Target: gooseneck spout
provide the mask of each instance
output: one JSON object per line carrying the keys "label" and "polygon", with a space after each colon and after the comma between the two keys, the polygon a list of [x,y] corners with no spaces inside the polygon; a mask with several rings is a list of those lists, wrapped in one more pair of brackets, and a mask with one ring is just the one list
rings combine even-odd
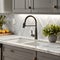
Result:
{"label": "gooseneck spout", "polygon": [[[35,39],[37,39],[37,21],[35,17],[31,15],[30,15],[26,17],[24,23],[23,24],[23,28],[26,28],[24,27],[29,26],[30,27],[31,26],[35,26]],[[35,22],[35,25],[26,25],[26,20],[30,17],[34,18]]]}

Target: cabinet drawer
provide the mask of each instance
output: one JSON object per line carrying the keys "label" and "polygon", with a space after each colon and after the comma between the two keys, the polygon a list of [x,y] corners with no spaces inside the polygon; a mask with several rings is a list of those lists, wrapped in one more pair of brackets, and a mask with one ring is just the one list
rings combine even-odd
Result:
{"label": "cabinet drawer", "polygon": [[37,55],[38,59],[41,60],[40,58],[43,58],[47,60],[60,60],[60,56],[58,56],[51,54],[40,52],[38,52]]}
{"label": "cabinet drawer", "polygon": [[4,60],[16,60],[8,57],[4,57]]}
{"label": "cabinet drawer", "polygon": [[1,54],[1,47],[0,49],[0,56]]}
{"label": "cabinet drawer", "polygon": [[3,45],[3,49],[4,47],[3,52],[3,56],[7,56],[12,58],[17,59],[21,58],[21,60],[28,59],[28,60],[32,59],[35,54],[35,52],[31,50],[26,50],[28,49],[14,47],[5,45]]}

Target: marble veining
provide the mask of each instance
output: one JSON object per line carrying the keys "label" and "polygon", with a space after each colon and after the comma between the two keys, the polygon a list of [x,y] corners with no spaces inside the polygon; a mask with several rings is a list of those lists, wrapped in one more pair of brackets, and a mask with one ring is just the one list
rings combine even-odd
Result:
{"label": "marble veining", "polygon": [[[60,44],[59,43],[49,43],[49,42],[46,42],[46,41],[44,42],[44,41],[40,41],[40,40],[30,40],[28,39],[28,42],[26,42],[24,38],[22,38],[23,39],[23,42],[22,43],[19,42],[19,43],[15,41],[15,42],[14,41],[11,41],[12,39],[11,40],[9,36],[7,40],[6,39],[5,40],[4,39],[3,40],[1,38],[0,43],[2,43],[2,44],[11,45],[11,46],[21,47],[21,48],[30,49],[30,50],[35,50],[35,51],[45,52],[45,53],[53,54],[54,55],[60,56]],[[19,37],[17,38],[17,36],[15,36],[16,38],[13,39],[14,40],[21,38],[21,37]],[[9,40],[7,41],[7,40]],[[9,41],[9,42],[8,41]],[[25,43],[24,43],[25,42]],[[31,44],[32,43],[32,44]]]}

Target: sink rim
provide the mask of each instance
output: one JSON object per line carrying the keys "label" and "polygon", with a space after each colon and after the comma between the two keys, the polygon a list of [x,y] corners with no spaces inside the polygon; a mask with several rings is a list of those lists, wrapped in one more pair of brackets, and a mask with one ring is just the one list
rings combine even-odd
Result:
{"label": "sink rim", "polygon": [[[31,41],[33,42],[29,42],[25,43],[26,45],[39,47],[51,48],[53,49],[56,48],[60,48],[59,44],[51,43],[43,42],[35,41]],[[44,43],[45,43],[45,44],[44,45]]]}
{"label": "sink rim", "polygon": [[13,43],[27,43],[35,40],[31,39],[27,39],[23,38],[18,38],[16,39],[12,39],[4,40],[4,42]]}

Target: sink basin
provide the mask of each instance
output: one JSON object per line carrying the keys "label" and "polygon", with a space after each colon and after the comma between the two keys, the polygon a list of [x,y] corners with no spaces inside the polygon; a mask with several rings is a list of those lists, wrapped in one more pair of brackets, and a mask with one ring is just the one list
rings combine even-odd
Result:
{"label": "sink basin", "polygon": [[35,46],[40,45],[36,42],[27,42],[29,43],[24,43],[28,45]]}
{"label": "sink basin", "polygon": [[34,42],[33,40],[32,42],[24,43],[27,45],[39,47],[48,48],[53,48],[51,49],[57,48],[55,49],[60,48],[60,44],[52,43],[42,42],[36,41]]}
{"label": "sink basin", "polygon": [[44,46],[42,45],[46,46],[48,45],[44,42],[34,41],[31,42],[25,43],[26,44],[36,46],[42,46],[40,45]]}
{"label": "sink basin", "polygon": [[34,40],[29,39],[17,38],[19,39],[14,39],[8,40],[4,40],[4,42],[15,43],[25,43],[33,41]]}

